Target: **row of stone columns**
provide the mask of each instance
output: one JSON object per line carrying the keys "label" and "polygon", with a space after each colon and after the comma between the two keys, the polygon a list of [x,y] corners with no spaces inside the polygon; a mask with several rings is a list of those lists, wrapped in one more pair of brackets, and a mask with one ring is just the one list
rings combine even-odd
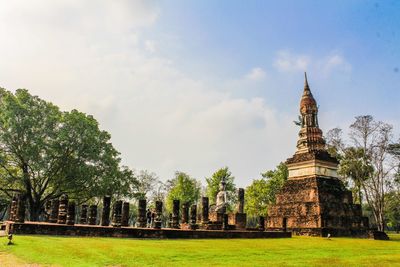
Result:
{"label": "row of stone columns", "polygon": [[[64,195],[58,200],[52,200],[49,222],[61,224],[73,225],[75,216],[75,202],[68,202],[68,197]],[[170,223],[170,227],[176,229],[180,228],[180,223],[189,225],[193,230],[197,228],[197,205],[195,204],[189,207],[189,203],[183,203],[182,208],[182,216],[180,216],[180,200],[173,200],[173,206],[172,217]],[[129,226],[129,203],[119,200],[114,203],[112,208],[111,225],[114,227]],[[84,203],[81,208],[80,221],[79,219],[80,224],[84,224],[95,225],[97,218],[97,205],[91,205],[89,208],[89,216],[88,213],[88,206]],[[108,195],[103,198],[103,207],[100,224],[102,226],[110,226],[111,199]],[[136,227],[147,227],[147,222],[146,214],[147,208],[147,202],[144,198],[138,201],[138,217]],[[162,221],[163,201],[156,201],[155,206],[154,228],[159,229],[162,225]],[[201,214],[201,223],[209,223],[209,201],[208,197],[202,197]],[[228,214],[220,214],[223,230],[228,228]]]}
{"label": "row of stone columns", "polygon": [[[129,226],[129,202],[116,201],[111,210],[111,197],[106,195],[103,199],[103,209],[100,218],[100,226],[110,226],[110,212],[112,217],[111,225],[114,227]],[[48,222],[61,224],[74,225],[75,219],[76,204],[72,201],[68,201],[68,195],[63,195],[58,199],[51,200]],[[193,205],[189,206],[189,203],[182,203],[182,214],[180,214],[180,200],[173,200],[173,209],[168,227],[177,229],[180,228],[180,223],[188,225],[190,229],[196,230],[197,226],[197,205]],[[18,194],[13,197],[10,213],[10,220],[18,222],[24,222],[25,214],[25,200],[21,194]],[[79,224],[97,225],[97,205],[91,205],[83,204],[81,207]],[[144,198],[138,201],[138,216],[136,226],[145,228],[147,224],[146,212],[147,210],[147,202]],[[208,197],[201,197],[201,223],[205,224],[209,223],[209,201]],[[155,214],[153,227],[157,229],[161,228],[162,220],[163,203],[160,201],[156,201],[155,206]],[[222,223],[222,229],[228,229],[228,214],[218,214],[218,221]],[[243,213],[244,199],[244,190],[239,190],[238,213]],[[258,229],[264,230],[264,217],[260,217]]]}
{"label": "row of stone columns", "polygon": [[[74,225],[75,223],[75,217],[76,205],[74,201],[68,202],[68,195],[62,195],[59,199],[55,199],[51,201],[48,222],[61,224]],[[112,220],[111,225],[115,227],[125,226],[129,226],[129,202],[123,202],[119,200],[115,202],[112,211]],[[82,204],[81,209],[79,223],[82,224],[97,225],[97,205],[92,205]],[[103,199],[103,208],[100,220],[100,225],[105,226],[110,226],[111,197],[105,196]]]}

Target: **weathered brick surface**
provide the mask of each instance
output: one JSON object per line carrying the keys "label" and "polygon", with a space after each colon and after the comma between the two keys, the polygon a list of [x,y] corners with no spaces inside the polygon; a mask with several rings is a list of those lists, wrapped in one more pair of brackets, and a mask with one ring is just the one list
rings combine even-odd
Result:
{"label": "weathered brick surface", "polygon": [[267,229],[282,229],[286,226],[288,230],[293,231],[298,234],[313,235],[324,235],[329,232],[332,235],[354,235],[365,234],[368,226],[364,224],[366,220],[362,217],[360,205],[352,203],[351,192],[347,190],[339,179],[322,177],[308,177],[310,178],[288,180],[277,195],[276,204],[270,207],[268,211]]}

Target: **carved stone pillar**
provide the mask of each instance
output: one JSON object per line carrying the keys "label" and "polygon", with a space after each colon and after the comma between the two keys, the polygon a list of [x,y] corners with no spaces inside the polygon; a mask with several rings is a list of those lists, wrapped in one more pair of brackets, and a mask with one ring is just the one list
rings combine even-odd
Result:
{"label": "carved stone pillar", "polygon": [[222,212],[216,212],[216,220],[217,222],[222,224],[223,220],[223,215],[226,213]]}
{"label": "carved stone pillar", "polygon": [[258,227],[259,231],[265,231],[265,217],[263,216],[259,216],[259,220]]}
{"label": "carved stone pillar", "polygon": [[72,201],[68,203],[68,207],[66,220],[66,224],[69,225],[74,225],[75,223],[75,208],[76,206],[74,201]]}
{"label": "carved stone pillar", "polygon": [[110,222],[110,210],[111,200],[111,196],[104,196],[103,199],[103,207],[101,221],[101,225],[104,226],[109,226]]}
{"label": "carved stone pillar", "polygon": [[57,199],[53,199],[51,202],[51,207],[49,221],[51,223],[57,223],[58,218],[59,204],[59,200]]}
{"label": "carved stone pillar", "polygon": [[173,200],[173,206],[172,223],[172,228],[178,229],[179,227],[179,214],[180,204],[180,200]]}
{"label": "carved stone pillar", "polygon": [[202,223],[208,223],[209,221],[209,198],[207,197],[202,197],[202,213],[201,220],[202,218]]}
{"label": "carved stone pillar", "polygon": [[47,200],[49,201],[46,201],[45,206],[45,222],[49,222],[51,211],[51,201]]}
{"label": "carved stone pillar", "polygon": [[60,197],[59,202],[58,218],[57,223],[60,224],[65,224],[66,222],[67,215],[68,201],[68,196],[65,194],[64,194]]}
{"label": "carved stone pillar", "polygon": [[9,220],[11,221],[15,221],[17,206],[18,199],[17,198],[17,194],[14,194],[12,198],[10,210],[9,216]]}
{"label": "carved stone pillar", "polygon": [[87,214],[88,216],[87,211],[88,207],[87,204],[83,204],[81,207],[80,220],[80,224],[87,224]]}
{"label": "carved stone pillar", "polygon": [[245,192],[243,188],[239,188],[238,191],[238,195],[237,212],[240,213],[244,213],[244,196]]}
{"label": "carved stone pillar", "polygon": [[182,224],[186,224],[189,223],[189,204],[190,203],[187,202],[183,203],[182,208],[182,218],[181,222]]}
{"label": "carved stone pillar", "polygon": [[137,221],[136,226],[139,227],[143,228],[146,227],[147,222],[146,213],[146,209],[147,203],[146,199],[139,199],[138,204],[138,217]]}
{"label": "carved stone pillar", "polygon": [[15,218],[14,220],[15,222],[24,223],[25,219],[25,210],[26,206],[25,200],[25,196],[21,194],[20,193],[17,197],[17,203],[15,211]]}
{"label": "carved stone pillar", "polygon": [[156,208],[155,213],[156,211],[156,216],[154,222],[154,228],[159,229],[161,229],[162,224],[162,220],[161,218],[162,214],[163,202],[161,201],[156,201]]}
{"label": "carved stone pillar", "polygon": [[122,207],[122,202],[123,201],[119,200],[115,202],[113,206],[113,213],[112,226],[115,227],[121,227]]}
{"label": "carved stone pillar", "polygon": [[228,218],[228,214],[223,214],[222,224],[222,228],[223,230],[227,230],[229,229]]}
{"label": "carved stone pillar", "polygon": [[97,205],[92,205],[89,207],[89,211],[88,224],[91,225],[96,225],[97,223]]}
{"label": "carved stone pillar", "polygon": [[167,225],[168,228],[173,228],[173,217],[172,213],[169,213],[168,220],[168,225],[167,223],[168,227]]}
{"label": "carved stone pillar", "polygon": [[197,226],[196,221],[197,223],[197,205],[195,204],[193,204],[190,209],[190,229],[195,230],[196,230]]}
{"label": "carved stone pillar", "polygon": [[122,213],[121,226],[127,227],[128,225],[129,227],[129,216],[130,206],[129,202],[124,202],[122,208]]}

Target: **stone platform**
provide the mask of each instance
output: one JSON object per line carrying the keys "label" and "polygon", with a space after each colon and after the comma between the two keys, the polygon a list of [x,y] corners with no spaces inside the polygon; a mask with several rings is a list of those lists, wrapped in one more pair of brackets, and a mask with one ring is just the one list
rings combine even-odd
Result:
{"label": "stone platform", "polygon": [[225,238],[291,238],[291,232],[272,232],[262,231],[216,230],[187,230],[163,228],[161,229],[124,227],[112,227],[93,225],[79,225],[81,224],[70,225],[58,224],[52,223],[30,222],[20,223],[8,221],[5,225],[6,229],[11,229],[12,233],[16,235],[49,235],[72,236],[110,237],[133,238],[175,239],[202,239]]}

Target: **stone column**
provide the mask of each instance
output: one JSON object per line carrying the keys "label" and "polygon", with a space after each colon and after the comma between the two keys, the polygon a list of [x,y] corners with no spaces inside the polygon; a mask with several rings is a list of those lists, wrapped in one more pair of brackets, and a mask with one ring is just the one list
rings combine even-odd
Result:
{"label": "stone column", "polygon": [[172,213],[169,213],[168,220],[168,226],[166,227],[170,228],[173,228],[173,217]]}
{"label": "stone column", "polygon": [[183,202],[182,209],[182,218],[181,223],[184,224],[189,223],[189,204],[190,203],[186,202],[184,204]]}
{"label": "stone column", "polygon": [[69,225],[74,225],[75,223],[75,208],[76,206],[74,201],[72,201],[68,203],[68,207],[66,220],[66,224]]}
{"label": "stone column", "polygon": [[223,212],[219,211],[221,212],[216,212],[216,220],[218,223],[222,223],[223,221],[223,215],[226,214],[222,211]]}
{"label": "stone column", "polygon": [[143,228],[146,227],[147,223],[146,212],[146,207],[147,203],[146,199],[139,199],[138,204],[138,217],[137,221],[136,226],[139,227]]}
{"label": "stone column", "polygon": [[80,224],[87,224],[87,211],[88,207],[87,204],[83,204],[81,207],[80,220]]}
{"label": "stone column", "polygon": [[89,211],[88,224],[91,225],[96,225],[97,221],[97,205],[92,205],[89,207]]}
{"label": "stone column", "polygon": [[156,215],[154,224],[154,228],[159,229],[161,229],[162,221],[161,217],[162,215],[163,202],[161,201],[156,201],[156,211],[155,209]]}
{"label": "stone column", "polygon": [[196,222],[197,220],[197,205],[195,204],[193,204],[190,209],[190,229],[195,230],[196,230],[197,226]]}
{"label": "stone column", "polygon": [[57,223],[58,218],[59,204],[59,200],[57,199],[53,199],[51,202],[51,208],[49,220],[49,223]]}
{"label": "stone column", "polygon": [[101,225],[104,226],[109,226],[110,222],[110,210],[111,200],[111,196],[104,196],[103,199],[103,207],[101,221]]}
{"label": "stone column", "polygon": [[172,223],[172,228],[174,228],[178,229],[179,227],[179,214],[180,204],[180,200],[173,200],[173,206]]}
{"label": "stone column", "polygon": [[229,229],[228,218],[228,214],[224,213],[226,214],[223,214],[222,224],[222,228],[223,230],[227,230]]}
{"label": "stone column", "polygon": [[240,213],[244,213],[244,194],[245,192],[243,188],[239,188],[238,191],[238,195],[237,212]]}
{"label": "stone column", "polygon": [[119,200],[115,202],[113,206],[113,210],[112,225],[114,227],[121,227],[121,223],[122,207],[122,202],[123,201]]}
{"label": "stone column", "polygon": [[45,206],[45,222],[49,222],[51,211],[51,201],[47,200],[49,201],[46,201]]}
{"label": "stone column", "polygon": [[64,194],[60,197],[59,202],[58,218],[57,223],[60,224],[65,224],[66,222],[67,215],[68,201],[68,196],[65,194]]}
{"label": "stone column", "polygon": [[202,223],[208,223],[209,221],[209,198],[207,197],[202,197],[202,215],[201,220],[202,218]]}
{"label": "stone column", "polygon": [[265,217],[263,216],[259,216],[259,218],[258,227],[259,231],[265,231]]}
{"label": "stone column", "polygon": [[14,220],[15,222],[24,223],[25,219],[25,207],[26,209],[25,202],[25,196],[21,194],[20,193],[17,197],[17,203],[15,211],[15,218]]}
{"label": "stone column", "polygon": [[129,216],[130,206],[129,202],[124,202],[122,208],[122,213],[121,226],[127,227],[128,225],[129,227]]}
{"label": "stone column", "polygon": [[17,204],[18,200],[17,198],[17,194],[14,194],[12,198],[10,210],[9,216],[9,220],[11,221],[15,221],[16,215]]}

